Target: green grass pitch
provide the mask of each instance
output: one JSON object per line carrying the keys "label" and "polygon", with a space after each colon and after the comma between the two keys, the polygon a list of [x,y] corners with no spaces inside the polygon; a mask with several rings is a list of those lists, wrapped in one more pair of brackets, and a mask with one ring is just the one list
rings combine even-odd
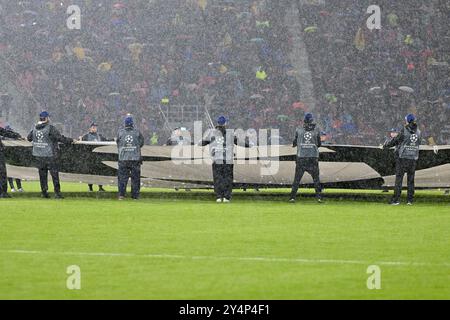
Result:
{"label": "green grass pitch", "polygon": [[[107,194],[87,194],[85,185],[65,184],[66,199],[62,201],[38,199],[38,193],[17,195],[12,200],[0,200],[0,299],[438,299],[450,299],[450,199],[441,192],[418,192],[416,206],[387,206],[388,195],[378,192],[355,192],[352,200],[347,192],[326,191],[326,202],[318,205],[311,197],[301,197],[296,205],[286,203],[288,190],[237,193],[232,204],[216,204],[210,191],[197,192],[146,190],[141,201],[117,202],[112,187]],[[68,266],[77,265],[81,270],[81,290],[69,290],[66,286]],[[367,289],[367,267],[377,264],[381,271],[381,290]],[[37,183],[25,183],[27,191],[37,192]]]}

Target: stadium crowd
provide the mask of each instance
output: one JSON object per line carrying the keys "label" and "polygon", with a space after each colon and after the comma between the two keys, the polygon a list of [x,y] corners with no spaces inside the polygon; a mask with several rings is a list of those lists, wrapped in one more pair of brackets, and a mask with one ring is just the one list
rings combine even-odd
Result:
{"label": "stadium crowd", "polygon": [[[396,1],[356,1],[352,0],[328,1],[299,1],[301,20],[313,75],[315,94],[319,104],[318,113],[322,123],[334,142],[361,144],[376,143],[383,140],[386,131],[399,126],[405,113],[416,113],[421,120],[422,128],[428,144],[450,144],[450,68],[450,30],[447,25],[450,20],[450,5],[448,1],[424,1],[418,0]],[[366,12],[368,6],[375,3],[381,7],[382,21],[380,30],[369,30],[366,25],[369,16]]]}
{"label": "stadium crowd", "polygon": [[[67,135],[78,138],[94,120],[104,134],[112,137],[124,114],[133,113],[148,144],[163,144],[168,136],[160,110],[173,105],[206,105],[210,100],[209,110],[213,118],[220,114],[226,114],[236,128],[280,128],[281,136],[289,139],[310,107],[305,104],[289,55],[292,49],[292,39],[284,18],[292,2],[297,4],[313,77],[317,119],[333,143],[377,144],[383,141],[387,130],[400,124],[404,115],[409,112],[418,114],[427,143],[450,143],[449,19],[450,8],[447,1],[437,0],[377,1],[382,10],[382,29],[370,31],[366,27],[368,1],[283,0],[279,1],[257,0],[139,0],[133,1],[91,0],[43,0],[39,1],[2,1],[0,11],[0,52],[3,67],[26,99],[27,108],[21,111],[21,122],[13,126],[28,128],[39,110],[48,110],[56,121],[61,122]],[[81,30],[69,30],[66,26],[66,8],[73,3],[79,5],[82,13]]]}
{"label": "stadium crowd", "polygon": [[[62,121],[67,134],[77,136],[87,129],[92,121],[96,121],[101,129],[111,135],[125,114],[130,112],[141,121],[140,126],[148,142],[157,143],[155,138],[163,134],[164,125],[159,106],[205,104],[205,97],[212,99],[210,111],[213,117],[220,113],[227,113],[237,127],[261,127],[280,126],[288,117],[285,112],[299,96],[298,83],[292,75],[292,67],[288,64],[289,38],[283,19],[286,8],[283,1],[222,1],[202,0],[128,1],[123,3],[112,1],[36,1],[4,2],[1,13],[16,12],[15,15],[2,14],[2,25],[8,26],[0,32],[0,52],[21,91],[27,96],[29,109],[23,112],[24,125],[28,126],[36,111],[48,109],[55,120]],[[82,14],[81,31],[69,30],[66,26],[66,8],[71,4],[79,4]]]}

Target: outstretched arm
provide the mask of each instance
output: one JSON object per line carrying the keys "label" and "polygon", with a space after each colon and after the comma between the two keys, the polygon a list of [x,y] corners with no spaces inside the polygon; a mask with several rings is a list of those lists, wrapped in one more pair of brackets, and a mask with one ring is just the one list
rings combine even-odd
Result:
{"label": "outstretched arm", "polygon": [[21,135],[13,131],[0,128],[0,136],[2,136],[6,138],[16,139],[20,139],[21,137]]}
{"label": "outstretched arm", "polygon": [[201,146],[205,146],[210,144],[212,142],[209,140],[203,140],[198,144]]}
{"label": "outstretched arm", "polygon": [[115,141],[112,139],[110,139],[100,134],[99,137],[100,137],[100,141],[103,141],[108,142]]}
{"label": "outstretched arm", "polygon": [[[249,148],[254,147],[252,146],[254,145],[250,144],[250,140],[249,137],[246,137],[244,143],[244,145],[242,145],[246,148]],[[239,144],[239,142],[240,142],[237,136],[235,136],[234,139],[234,144],[238,146],[242,144]]]}
{"label": "outstretched arm", "polygon": [[70,138],[66,137],[59,132],[55,127],[51,127],[50,136],[53,141],[59,142],[65,144],[72,144],[74,140]]}

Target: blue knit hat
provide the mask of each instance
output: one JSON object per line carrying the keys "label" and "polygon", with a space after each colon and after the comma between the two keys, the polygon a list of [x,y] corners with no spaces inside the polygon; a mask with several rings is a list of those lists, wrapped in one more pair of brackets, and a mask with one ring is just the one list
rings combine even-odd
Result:
{"label": "blue knit hat", "polygon": [[416,119],[415,115],[411,114],[408,114],[405,118],[405,119],[407,122],[408,123],[412,123],[416,121]]}
{"label": "blue knit hat", "polygon": [[41,119],[47,118],[51,115],[46,111],[42,111],[39,116]]}
{"label": "blue knit hat", "polygon": [[310,123],[313,122],[314,118],[312,113],[306,113],[305,116],[304,120],[306,123]]}
{"label": "blue knit hat", "polygon": [[220,116],[217,120],[218,125],[223,126],[228,122],[227,118],[224,116]]}
{"label": "blue knit hat", "polygon": [[130,115],[129,115],[126,117],[124,122],[126,127],[130,127],[134,125],[134,121],[132,116]]}

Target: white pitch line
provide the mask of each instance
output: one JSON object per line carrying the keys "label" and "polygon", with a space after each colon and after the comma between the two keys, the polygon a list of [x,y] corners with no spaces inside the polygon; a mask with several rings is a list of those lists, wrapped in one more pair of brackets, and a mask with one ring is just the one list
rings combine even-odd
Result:
{"label": "white pitch line", "polygon": [[323,259],[286,258],[268,257],[246,257],[214,256],[193,256],[164,254],[145,254],[123,253],[115,253],[63,252],[35,251],[26,250],[0,250],[0,253],[7,254],[40,255],[73,256],[109,257],[130,257],[141,258],[164,259],[191,260],[236,261],[252,262],[285,263],[314,264],[357,265],[362,265],[366,266],[371,265],[400,266],[429,267],[450,267],[450,263],[436,263],[414,262],[403,262],[399,261],[395,262],[385,261],[379,261],[373,262],[357,260],[345,260]]}

